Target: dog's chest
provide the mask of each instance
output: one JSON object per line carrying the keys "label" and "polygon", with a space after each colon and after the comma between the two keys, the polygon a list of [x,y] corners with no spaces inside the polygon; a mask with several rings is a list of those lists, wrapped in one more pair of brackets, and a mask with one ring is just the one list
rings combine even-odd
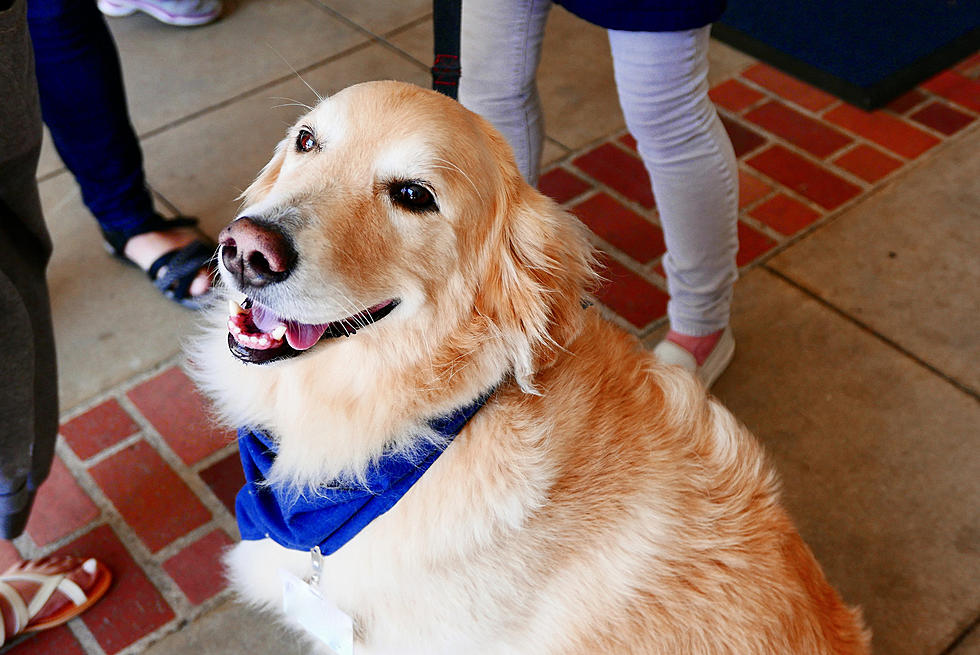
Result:
{"label": "dog's chest", "polygon": [[[363,539],[359,538],[323,561],[321,589],[324,596],[353,619],[357,655],[432,655],[465,653],[496,653],[500,639],[499,628],[507,623],[508,610],[484,597],[477,603],[473,593],[473,586],[498,587],[508,579],[508,574],[487,561],[469,561],[464,572],[447,562],[445,566],[427,560],[411,537],[400,536],[393,540],[386,539],[385,530],[379,530]],[[496,626],[497,635],[488,626]]]}

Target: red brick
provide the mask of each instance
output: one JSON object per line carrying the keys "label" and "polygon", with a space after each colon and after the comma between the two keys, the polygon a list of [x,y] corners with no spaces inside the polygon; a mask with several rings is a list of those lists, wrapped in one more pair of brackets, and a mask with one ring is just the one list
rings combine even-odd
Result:
{"label": "red brick", "polygon": [[211,514],[186,485],[148,443],[141,440],[91,468],[90,473],[118,510],[124,519],[151,551],[157,551],[177,538],[210,520]]}
{"label": "red brick", "polygon": [[764,64],[756,64],[742,73],[743,77],[810,111],[817,112],[826,108],[835,102],[834,97],[807,84]]}
{"label": "red brick", "polygon": [[826,209],[833,209],[843,204],[860,193],[862,189],[779,145],[775,145],[747,161],[749,165],[818,204]]}
{"label": "red brick", "polygon": [[21,560],[21,557],[15,546],[9,540],[0,539],[0,572],[6,571],[13,564]]}
{"label": "red brick", "polygon": [[561,168],[555,168],[540,177],[538,183],[539,190],[560,204],[564,203],[592,188],[592,186],[580,178]]}
{"label": "red brick", "polygon": [[873,147],[861,144],[837,158],[834,163],[838,166],[848,171],[870,183],[876,182],[902,166],[904,162],[883,153]]}
{"label": "red brick", "polygon": [[187,547],[163,563],[163,568],[178,585],[192,604],[199,605],[223,590],[227,583],[220,557],[234,543],[222,530],[215,530]]}
{"label": "red brick", "polygon": [[736,157],[740,158],[748,154],[757,149],[766,143],[766,138],[749,128],[735,121],[722,115],[720,118],[732,144]]}
{"label": "red brick", "polygon": [[235,515],[235,499],[238,492],[245,484],[245,480],[240,457],[237,451],[201,471],[199,475],[217,497],[227,508],[231,514]]}
{"label": "red brick", "polygon": [[956,72],[946,71],[932,78],[923,84],[922,87],[936,94],[953,101],[962,106],[980,113],[980,81],[971,79]]}
{"label": "red brick", "polygon": [[3,650],[5,655],[86,655],[85,651],[67,626],[63,625],[54,628],[35,633],[9,650]]}
{"label": "red brick", "polygon": [[793,235],[811,224],[820,218],[821,214],[800,202],[784,194],[780,193],[751,210],[749,215],[787,236]]}
{"label": "red brick", "polygon": [[939,102],[934,102],[912,114],[910,118],[948,136],[957,132],[973,122],[974,117],[949,107]]}
{"label": "red brick", "polygon": [[895,113],[904,114],[916,106],[922,103],[928,96],[917,89],[913,89],[887,104],[886,107]]}
{"label": "red brick", "polygon": [[772,191],[772,187],[760,179],[744,171],[739,170],[739,209],[743,208],[759,200],[764,197]]}
{"label": "red brick", "polygon": [[601,271],[605,281],[596,294],[598,300],[617,314],[638,328],[642,328],[665,315],[668,299],[667,294],[603,253],[599,253],[600,259],[605,268]]}
{"label": "red brick", "polygon": [[600,193],[571,208],[572,212],[596,234],[640,263],[646,263],[659,256],[666,250],[662,231],[659,227],[622,205],[605,193]]}
{"label": "red brick", "polygon": [[65,465],[59,457],[55,457],[48,477],[39,489],[26,529],[38,546],[43,546],[53,542],[79,529],[99,516],[101,512],[77,483]]}
{"label": "red brick", "polygon": [[114,398],[61,425],[60,433],[76,455],[82,459],[87,459],[125,438],[138,432],[140,427],[119,404]]}
{"label": "red brick", "polygon": [[853,142],[851,138],[819,121],[810,118],[778,102],[771,101],[746,114],[745,118],[774,134],[818,157],[824,158]]}
{"label": "red brick", "polygon": [[83,621],[107,655],[113,655],[135,641],[158,629],[174,618],[174,613],[163,597],[146,576],[109,526],[103,525],[82,536],[59,550],[56,554],[69,554],[82,557],[95,557],[104,563],[113,573],[113,583],[108,592],[100,601],[82,615]]}
{"label": "red brick", "polygon": [[736,256],[736,263],[738,267],[743,267],[751,263],[756,259],[777,245],[776,242],[764,234],[740,221],[737,223],[737,230],[739,246],[738,252]]}
{"label": "red brick", "polygon": [[654,207],[654,200],[648,174],[641,160],[636,156],[611,143],[606,143],[573,160],[574,165],[589,175],[619,192],[629,199],[648,209]]}
{"label": "red brick", "polygon": [[854,133],[864,137],[906,158],[915,158],[939,143],[939,139],[894,116],[881,111],[866,112],[845,103],[825,114],[826,119]]}
{"label": "red brick", "polygon": [[217,427],[209,417],[204,400],[197,392],[191,380],[178,368],[172,368],[129,391],[127,395],[152,424],[178,456],[187,464],[192,464],[215,452],[234,440],[234,435]]}
{"label": "red brick", "polygon": [[735,79],[730,79],[709,90],[709,96],[714,103],[733,112],[737,113],[754,104],[764,97],[763,94],[743,84]]}

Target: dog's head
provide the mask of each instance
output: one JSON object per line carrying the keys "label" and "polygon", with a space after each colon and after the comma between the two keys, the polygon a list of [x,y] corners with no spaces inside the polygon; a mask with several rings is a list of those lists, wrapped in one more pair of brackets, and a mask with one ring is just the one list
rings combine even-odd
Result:
{"label": "dog's head", "polygon": [[244,193],[244,210],[220,235],[220,270],[226,285],[247,297],[229,318],[229,349],[246,363],[283,365],[358,339],[397,341],[400,348],[417,351],[417,359],[437,368],[435,378],[459,369],[460,359],[483,348],[495,352],[527,390],[533,387],[532,377],[581,329],[582,300],[594,280],[592,253],[583,226],[523,181],[504,140],[487,122],[442,95],[404,83],[376,82],[355,85],[327,99],[292,126],[259,176]]}

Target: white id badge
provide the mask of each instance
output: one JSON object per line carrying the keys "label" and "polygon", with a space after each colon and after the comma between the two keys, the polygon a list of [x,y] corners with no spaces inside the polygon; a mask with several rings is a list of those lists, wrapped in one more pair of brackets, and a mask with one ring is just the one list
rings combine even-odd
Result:
{"label": "white id badge", "polygon": [[287,571],[280,569],[279,574],[283,584],[283,608],[286,615],[296,620],[311,634],[327,645],[335,655],[353,655],[353,620],[329,600],[323,597],[308,583]]}

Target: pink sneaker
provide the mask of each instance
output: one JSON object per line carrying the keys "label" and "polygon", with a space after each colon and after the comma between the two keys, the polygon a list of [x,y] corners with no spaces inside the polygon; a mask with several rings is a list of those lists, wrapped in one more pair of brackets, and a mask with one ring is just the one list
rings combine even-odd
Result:
{"label": "pink sneaker", "polygon": [[98,0],[98,8],[105,15],[115,17],[127,16],[139,11],[143,12],[164,23],[177,26],[193,26],[206,24],[212,22],[220,16],[222,8],[221,0]]}
{"label": "pink sneaker", "polygon": [[693,373],[709,388],[727,367],[733,358],[735,345],[730,325],[723,332],[715,346],[702,365],[698,366],[695,357],[684,348],[671,341],[663,340],[654,348],[653,353],[663,364],[678,365]]}

